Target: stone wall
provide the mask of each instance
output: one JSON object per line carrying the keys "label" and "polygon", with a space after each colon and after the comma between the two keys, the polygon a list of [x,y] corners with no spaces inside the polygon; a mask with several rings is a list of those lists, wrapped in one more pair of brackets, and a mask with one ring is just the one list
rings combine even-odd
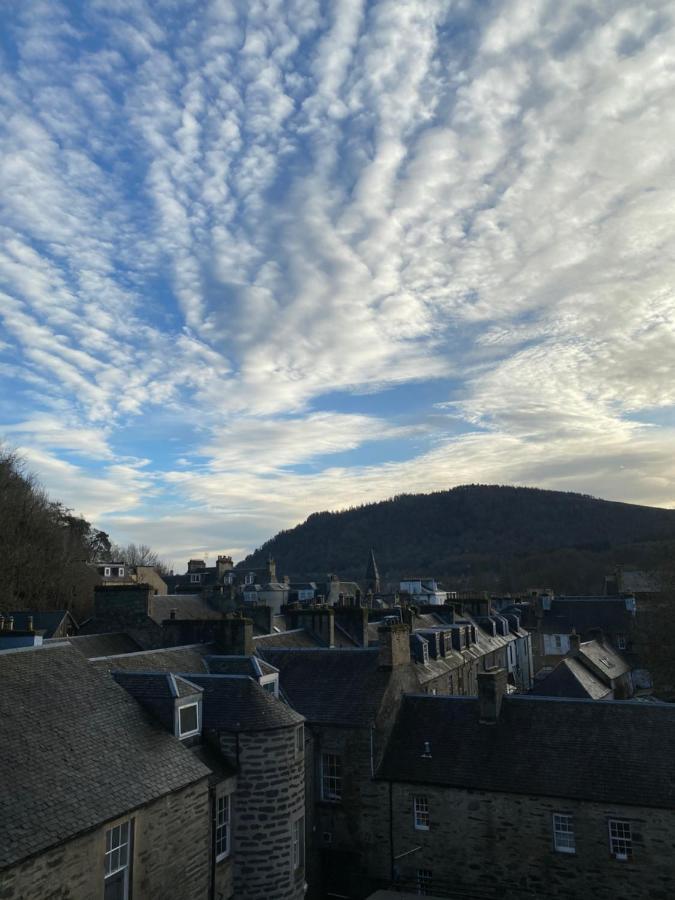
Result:
{"label": "stone wall", "polygon": [[305,884],[305,867],[294,869],[292,862],[292,827],[294,822],[305,815],[304,752],[296,748],[296,727],[220,736],[221,750],[228,758],[238,762],[237,790],[233,800],[232,820],[233,838],[234,896],[240,900],[303,900]]}
{"label": "stone wall", "polygon": [[147,900],[207,900],[209,891],[209,866],[210,826],[208,786],[205,779],[187,788],[165,797],[13,868],[0,873],[0,899],[5,900],[26,900],[32,898],[43,900],[104,900],[105,837],[107,828],[133,818],[132,897]]}
{"label": "stone wall", "polygon": [[[433,872],[433,885],[440,893],[449,889],[473,891],[508,900],[533,900],[545,897],[549,900],[634,900],[638,897],[667,900],[675,895],[675,860],[672,850],[675,839],[675,812],[660,810],[425,786],[394,784],[392,790],[393,848],[390,840],[389,785],[382,783],[369,820],[374,839],[370,857],[371,873],[379,884],[389,883],[393,872],[414,883],[419,868]],[[616,860],[609,852],[608,818],[629,819],[633,830],[633,858],[629,861]],[[574,816],[576,853],[563,853],[553,850],[552,814],[556,812]],[[428,797],[430,820],[428,832],[414,828],[413,798],[416,794]]]}

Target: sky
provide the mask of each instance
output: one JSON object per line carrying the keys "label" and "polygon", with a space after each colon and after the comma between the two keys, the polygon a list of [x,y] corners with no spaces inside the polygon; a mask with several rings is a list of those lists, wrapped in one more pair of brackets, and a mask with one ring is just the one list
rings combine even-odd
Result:
{"label": "sky", "polygon": [[671,2],[573,4],[538,0],[329,0],[198,0],[5,0],[0,7],[0,439],[20,451],[51,495],[110,533],[115,541],[148,543],[180,570],[189,556],[230,552],[236,559],[313,512],[474,482],[531,485],[665,507],[675,505],[675,11]]}

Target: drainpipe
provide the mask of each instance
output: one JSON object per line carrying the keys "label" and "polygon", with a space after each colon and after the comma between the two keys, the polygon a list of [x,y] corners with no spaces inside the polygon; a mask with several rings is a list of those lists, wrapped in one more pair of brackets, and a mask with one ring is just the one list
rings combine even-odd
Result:
{"label": "drainpipe", "polygon": [[392,886],[395,880],[395,876],[394,872],[395,868],[394,858],[393,817],[393,796],[392,798],[393,785],[391,781],[389,781],[389,828],[390,850],[390,878]]}
{"label": "drainpipe", "polygon": [[209,900],[215,900],[215,894],[216,848],[215,844],[216,824],[216,800],[215,787],[209,787],[209,796],[210,818],[211,825],[210,830],[210,840],[211,846],[210,861],[209,884]]}

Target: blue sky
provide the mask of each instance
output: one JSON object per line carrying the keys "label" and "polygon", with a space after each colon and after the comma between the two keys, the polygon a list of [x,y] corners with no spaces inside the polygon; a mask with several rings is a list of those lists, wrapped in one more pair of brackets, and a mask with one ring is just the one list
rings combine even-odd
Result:
{"label": "blue sky", "polygon": [[675,502],[673,435],[675,335],[675,65],[672,3],[607,2],[588,8],[555,2],[439,2],[435,0],[214,2],[9,0],[0,11],[0,437],[22,451],[49,491],[122,542],[148,542],[180,568],[189,555],[228,551],[237,557],[318,509],[336,509],[409,491],[429,491],[472,481],[535,485],[669,507]]}

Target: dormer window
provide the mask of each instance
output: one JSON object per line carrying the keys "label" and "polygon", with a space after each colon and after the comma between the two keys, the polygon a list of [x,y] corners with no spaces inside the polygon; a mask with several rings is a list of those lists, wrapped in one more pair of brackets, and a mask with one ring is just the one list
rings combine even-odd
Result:
{"label": "dormer window", "polygon": [[178,708],[178,735],[181,739],[189,737],[200,733],[200,712],[198,703],[184,704]]}
{"label": "dormer window", "polygon": [[104,567],[104,577],[110,577],[111,575],[111,568],[109,567]]}
{"label": "dormer window", "polygon": [[121,577],[123,577],[125,573],[124,567],[119,567],[118,571],[118,575]]}
{"label": "dormer window", "polygon": [[274,674],[262,677],[259,681],[262,688],[269,693],[277,697],[279,696],[279,689],[278,674]]}
{"label": "dormer window", "polygon": [[201,581],[201,574],[196,574],[192,573],[190,577],[191,583],[200,583]]}
{"label": "dormer window", "polygon": [[247,574],[245,577],[245,582],[244,580],[245,585],[250,585],[254,584],[255,575],[253,574]]}

